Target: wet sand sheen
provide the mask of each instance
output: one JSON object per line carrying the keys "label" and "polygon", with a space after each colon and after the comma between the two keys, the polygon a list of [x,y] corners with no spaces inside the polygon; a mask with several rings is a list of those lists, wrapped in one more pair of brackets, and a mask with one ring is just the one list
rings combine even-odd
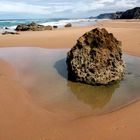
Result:
{"label": "wet sand sheen", "polygon": [[139,85],[140,81],[140,76],[139,72],[140,68],[140,58],[128,55],[125,55],[124,57],[127,67],[127,71],[124,80],[117,84],[110,86],[100,86],[95,87],[88,85],[67,81],[67,73],[65,61],[66,55],[68,49],[52,49],[30,48],[0,48],[0,57],[8,63],[15,69],[18,74],[19,80],[21,84],[26,90],[31,99],[35,104],[41,108],[60,116],[65,120],[72,120],[81,117],[92,115],[98,115],[111,112],[123,107],[127,105],[140,99],[139,91],[140,89]]}

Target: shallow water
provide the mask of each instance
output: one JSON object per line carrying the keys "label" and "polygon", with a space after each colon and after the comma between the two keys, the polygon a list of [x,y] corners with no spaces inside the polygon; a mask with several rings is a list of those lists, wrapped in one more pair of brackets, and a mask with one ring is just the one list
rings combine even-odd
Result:
{"label": "shallow water", "polygon": [[32,48],[28,48],[0,48],[0,57],[6,61],[14,67],[18,73],[20,77],[20,82],[28,92],[33,101],[39,106],[44,109],[56,113],[60,113],[63,115],[71,117],[78,117],[90,115],[92,114],[97,115],[111,112],[126,106],[140,99],[140,58],[128,55],[123,55],[126,63],[127,70],[125,78],[120,83],[108,86],[93,86],[77,83],[72,82],[67,80],[67,73],[65,60],[68,49],[52,49]]}

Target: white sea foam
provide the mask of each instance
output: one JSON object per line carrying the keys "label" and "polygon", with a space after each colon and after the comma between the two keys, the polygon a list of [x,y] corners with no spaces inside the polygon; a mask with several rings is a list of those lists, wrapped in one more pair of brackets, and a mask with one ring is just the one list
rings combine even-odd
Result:
{"label": "white sea foam", "polygon": [[[51,20],[53,19],[48,19],[44,20],[46,19],[34,20],[4,20],[0,21],[0,23],[2,26],[0,28],[0,32],[9,31],[14,31],[16,28],[18,24],[27,24],[32,22],[36,22],[37,23],[45,26],[49,25],[54,26],[58,26],[58,28],[63,28],[67,23],[71,23],[73,27],[74,26],[85,26],[92,25],[96,23],[96,19],[86,19],[82,18],[84,19],[57,19]],[[4,29],[7,27],[9,29]]]}
{"label": "white sea foam", "polygon": [[94,23],[95,23],[95,19],[71,19],[67,20],[60,20],[56,22],[48,22],[42,23],[40,24],[45,26],[49,25],[54,26],[55,25],[59,27],[62,27],[68,23],[70,23],[74,26],[81,26],[88,25]]}

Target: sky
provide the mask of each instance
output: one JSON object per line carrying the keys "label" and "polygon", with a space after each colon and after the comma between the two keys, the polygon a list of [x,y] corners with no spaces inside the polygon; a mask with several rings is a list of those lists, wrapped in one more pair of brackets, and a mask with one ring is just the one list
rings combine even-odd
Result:
{"label": "sky", "polygon": [[140,0],[0,0],[0,6],[1,4],[0,11],[0,19],[19,18],[58,18],[62,17],[69,18],[80,18],[85,17],[96,16],[99,14],[108,12],[125,11],[125,10],[140,6]]}

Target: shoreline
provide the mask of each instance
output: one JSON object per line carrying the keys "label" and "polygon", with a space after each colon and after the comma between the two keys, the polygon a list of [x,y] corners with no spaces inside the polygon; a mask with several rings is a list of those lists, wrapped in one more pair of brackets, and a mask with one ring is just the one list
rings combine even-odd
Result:
{"label": "shoreline", "polygon": [[[97,27],[102,28],[106,28],[109,32],[113,33],[115,37],[123,43],[122,46],[123,51],[131,55],[133,55],[140,56],[140,51],[139,44],[140,46],[139,38],[140,26],[140,22],[135,20],[129,22],[122,20],[109,20],[105,21],[97,22],[97,24],[92,26],[82,27],[73,27],[67,28],[57,29],[50,31],[34,31],[22,32],[18,32],[21,34],[17,35],[0,35],[0,47],[32,47],[51,48],[72,48],[76,42],[77,39],[86,32],[92,29]],[[60,44],[59,45],[59,46],[56,45]]]}
{"label": "shoreline", "polygon": [[[21,24],[29,24],[33,22],[39,25],[48,26],[57,26],[58,29],[61,29],[66,27],[64,26],[68,24],[71,23],[73,27],[83,27],[91,25],[96,23],[96,19],[80,18],[76,19],[72,19],[60,18],[61,19],[57,18],[59,19],[55,18],[57,19],[17,19],[1,20],[0,27],[1,25],[0,30],[0,32],[9,31],[14,32],[17,26]],[[8,23],[12,21],[13,22],[14,20],[15,24],[12,25],[12,22],[11,25],[10,24],[6,24],[8,21]]]}

